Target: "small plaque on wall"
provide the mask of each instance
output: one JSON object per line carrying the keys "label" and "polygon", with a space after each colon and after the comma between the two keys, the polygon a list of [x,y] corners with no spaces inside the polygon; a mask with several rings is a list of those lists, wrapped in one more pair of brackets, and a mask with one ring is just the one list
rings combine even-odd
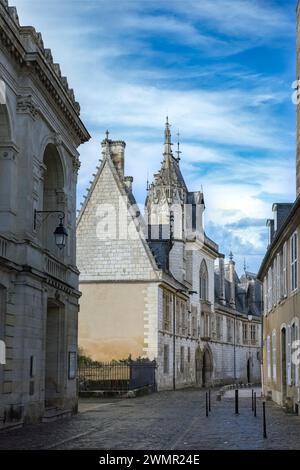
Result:
{"label": "small plaque on wall", "polygon": [[68,378],[71,380],[76,378],[77,366],[77,356],[76,352],[69,352],[69,356],[68,371]]}

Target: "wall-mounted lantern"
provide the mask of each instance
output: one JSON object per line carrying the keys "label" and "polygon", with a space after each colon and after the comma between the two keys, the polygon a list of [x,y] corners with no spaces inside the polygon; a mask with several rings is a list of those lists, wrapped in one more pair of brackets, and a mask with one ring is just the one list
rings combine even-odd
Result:
{"label": "wall-mounted lantern", "polygon": [[60,222],[53,233],[54,234],[56,246],[60,249],[62,249],[65,247],[68,235],[67,231],[63,224],[63,221],[65,217],[65,215],[63,211],[42,211],[34,210],[34,228],[36,231],[37,223],[37,214],[47,214],[46,218],[49,214],[61,214],[57,217],[59,217]]}

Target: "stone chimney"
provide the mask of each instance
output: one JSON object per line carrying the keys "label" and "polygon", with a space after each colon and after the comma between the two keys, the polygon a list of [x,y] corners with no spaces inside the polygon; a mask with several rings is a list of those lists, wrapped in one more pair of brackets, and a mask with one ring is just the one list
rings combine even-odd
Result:
{"label": "stone chimney", "polygon": [[130,193],[131,192],[132,192],[133,177],[131,176],[127,176],[125,177],[124,178],[124,182],[126,186]]}
{"label": "stone chimney", "polygon": [[224,259],[224,255],[220,255],[219,260],[219,301],[221,305],[226,305],[225,290],[225,276]]}
{"label": "stone chimney", "polygon": [[229,259],[229,271],[230,291],[230,301],[229,303],[231,308],[235,309],[236,307],[236,303],[235,284],[235,263],[233,260],[233,256],[232,252],[230,252]]}
{"label": "stone chimney", "polygon": [[115,141],[111,140],[108,138],[109,134],[107,130],[106,132],[106,138],[102,141],[101,146],[102,144],[103,152],[104,156],[105,156],[107,149],[116,168],[121,177],[124,177],[124,156],[126,144],[124,141]]}

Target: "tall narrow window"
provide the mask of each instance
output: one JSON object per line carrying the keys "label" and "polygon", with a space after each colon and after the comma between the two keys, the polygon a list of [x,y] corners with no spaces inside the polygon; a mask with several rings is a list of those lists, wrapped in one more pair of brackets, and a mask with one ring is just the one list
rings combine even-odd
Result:
{"label": "tall narrow window", "polygon": [[277,282],[277,303],[279,303],[282,297],[281,286],[281,253],[278,253],[277,256],[277,274],[276,278]]}
{"label": "tall narrow window", "polygon": [[267,276],[265,276],[263,284],[264,302],[264,314],[266,315],[268,311],[268,286],[267,281],[268,283]]}
{"label": "tall narrow window", "polygon": [[172,304],[171,300],[171,295],[167,292],[164,291],[163,296],[163,329],[166,331],[170,331],[171,327],[171,308]]}
{"label": "tall narrow window", "polygon": [[247,323],[243,322],[243,343],[246,344],[248,343],[248,327]]}
{"label": "tall narrow window", "polygon": [[208,300],[208,271],[206,263],[204,259],[201,264],[200,271],[200,286],[199,291],[200,299],[206,301]]}
{"label": "tall narrow window", "polygon": [[169,372],[169,345],[164,345],[163,360],[163,370],[164,374],[168,374]]}
{"label": "tall narrow window", "polygon": [[287,244],[285,241],[283,248],[283,266],[282,270],[283,282],[283,296],[284,298],[287,297]]}
{"label": "tall narrow window", "polygon": [[276,338],[276,331],[274,330],[272,334],[272,369],[273,381],[276,382],[277,376],[277,366],[276,368],[277,357]]}
{"label": "tall narrow window", "polygon": [[180,351],[180,372],[183,373],[184,371],[184,348],[185,347],[181,346]]}
{"label": "tall narrow window", "polygon": [[297,236],[297,232],[296,232],[292,235],[291,240],[290,246],[291,252],[291,290],[294,291],[297,289],[298,285],[298,271],[297,273],[298,267],[297,256],[298,252],[297,241],[298,237]]}
{"label": "tall narrow window", "polygon": [[267,375],[268,379],[271,379],[271,345],[270,336],[267,336]]}
{"label": "tall narrow window", "polygon": [[291,330],[291,356],[292,354],[291,361],[291,379],[292,385],[298,386],[299,382],[299,366],[294,359],[293,355],[297,348],[297,342],[299,338],[298,333],[298,326],[299,325],[294,322],[292,325]]}
{"label": "tall narrow window", "polygon": [[270,311],[271,310],[273,305],[272,298],[272,291],[273,283],[272,268],[270,267],[268,271],[268,311]]}

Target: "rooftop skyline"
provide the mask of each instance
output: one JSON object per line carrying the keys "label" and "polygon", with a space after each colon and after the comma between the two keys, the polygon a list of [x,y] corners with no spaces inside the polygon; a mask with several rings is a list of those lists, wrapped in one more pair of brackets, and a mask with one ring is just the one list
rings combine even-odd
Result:
{"label": "rooftop skyline", "polygon": [[138,202],[143,205],[146,194],[146,181],[159,169],[163,151],[165,115],[169,116],[173,144],[177,141],[177,133],[179,128],[181,147],[181,169],[190,191],[200,190],[203,185],[206,204],[206,232],[220,247],[220,252],[233,252],[239,273],[243,272],[244,258],[250,271],[257,271],[265,251],[267,240],[266,219],[271,217],[272,202],[289,202],[295,200],[295,107],[292,101],[292,84],[296,77],[295,66],[296,21],[295,14],[296,0],[265,0],[253,1],[227,0],[175,1],[89,1],[53,0],[47,7],[47,15],[43,3],[36,0],[12,0],[9,4],[17,7],[21,25],[29,24],[42,31],[45,47],[51,48],[54,60],[59,63],[81,105],[81,116],[92,136],[91,141],[80,148],[82,166],[79,174],[78,207],[101,156],[101,141],[107,128],[111,139],[126,140],[126,174],[134,177],[134,193]]}

